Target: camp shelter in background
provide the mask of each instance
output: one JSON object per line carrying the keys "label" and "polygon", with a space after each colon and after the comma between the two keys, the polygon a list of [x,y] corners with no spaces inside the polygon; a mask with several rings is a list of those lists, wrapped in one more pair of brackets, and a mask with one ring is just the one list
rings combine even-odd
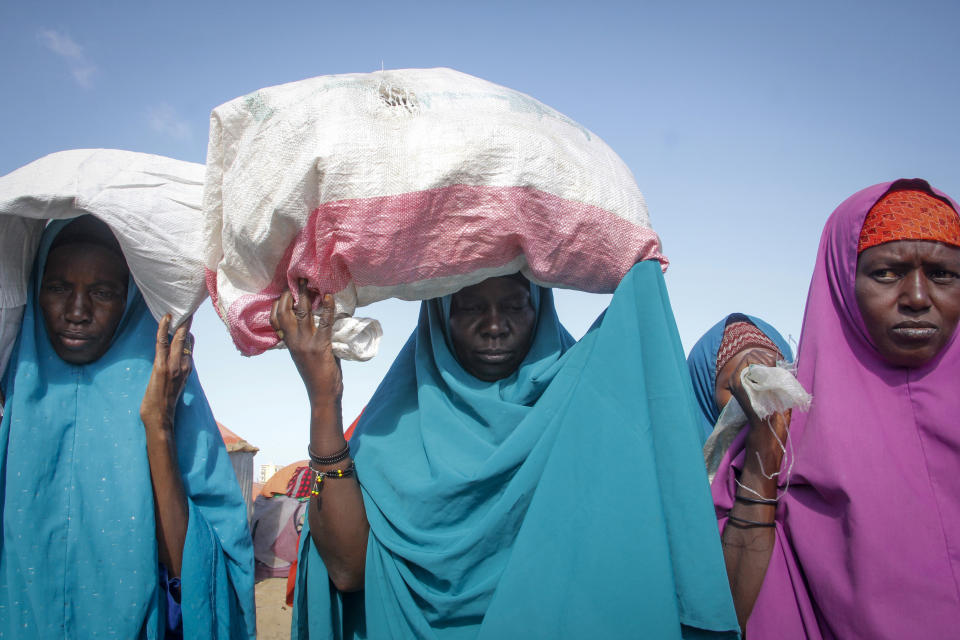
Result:
{"label": "camp shelter in background", "polygon": [[[251,529],[254,543],[255,561],[255,576],[257,580],[274,577],[288,576],[288,604],[292,604],[292,592],[296,570],[296,562],[300,536],[310,495],[310,489],[313,477],[308,460],[302,460],[286,465],[275,472],[256,490]],[[345,438],[349,440],[359,420],[359,415],[345,432]]]}
{"label": "camp shelter in background", "polygon": [[253,460],[259,449],[240,437],[218,421],[217,424],[236,475],[244,499],[247,505],[247,517],[249,522],[252,517],[254,501],[253,488],[253,471],[254,467]]}
{"label": "camp shelter in background", "polygon": [[255,498],[251,529],[253,537],[255,558],[255,576],[257,580],[273,577],[286,577],[296,559],[300,533],[305,515],[312,476],[306,459],[285,466],[268,479]]}

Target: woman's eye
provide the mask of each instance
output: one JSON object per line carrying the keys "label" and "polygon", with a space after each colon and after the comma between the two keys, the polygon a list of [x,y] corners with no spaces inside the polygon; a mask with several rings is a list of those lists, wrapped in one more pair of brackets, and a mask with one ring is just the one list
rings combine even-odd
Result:
{"label": "woman's eye", "polygon": [[92,296],[96,299],[102,301],[111,301],[115,300],[119,296],[114,292],[109,290],[101,289],[92,292]]}
{"label": "woman's eye", "polygon": [[883,268],[872,271],[871,276],[876,280],[882,282],[891,282],[897,280],[900,274],[894,270],[889,268]]}
{"label": "woman's eye", "polygon": [[481,308],[479,305],[469,304],[462,304],[457,306],[457,312],[460,313],[474,314],[479,313],[483,310]]}
{"label": "woman's eye", "polygon": [[940,283],[951,283],[957,280],[958,274],[949,270],[941,269],[931,271],[928,275],[931,280]]}

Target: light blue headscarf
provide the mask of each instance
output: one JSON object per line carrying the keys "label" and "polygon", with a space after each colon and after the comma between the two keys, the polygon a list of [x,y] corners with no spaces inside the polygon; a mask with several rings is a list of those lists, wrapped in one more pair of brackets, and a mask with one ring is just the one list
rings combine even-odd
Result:
{"label": "light blue headscarf", "polygon": [[364,592],[340,594],[333,588],[306,527],[301,543],[293,627],[295,638],[501,638],[630,637],[675,638],[737,637],[737,625],[699,447],[697,414],[659,264],[647,261],[636,265],[621,284],[603,318],[575,345],[558,321],[550,290],[538,289],[536,333],[529,353],[514,376],[490,384],[476,379],[459,366],[447,340],[448,301],[424,302],[419,324],[366,409],[351,443],[370,527]]}
{"label": "light blue headscarf", "polygon": [[715,399],[716,369],[717,356],[722,342],[724,331],[729,319],[734,316],[748,320],[769,338],[777,347],[788,362],[793,360],[792,350],[787,342],[775,328],[757,317],[736,313],[725,317],[707,331],[692,348],[687,359],[687,363],[695,394],[701,413],[702,437],[704,441],[709,437],[713,430],[722,409],[718,407]]}
{"label": "light blue headscarf", "polygon": [[[126,309],[107,353],[95,362],[78,366],[63,361],[52,349],[37,302],[39,284],[52,240],[69,220],[50,224],[41,242],[20,336],[4,378],[5,412],[0,427],[0,508],[3,517],[0,549],[0,638],[163,638],[165,626],[166,594],[160,583],[153,497],[144,430],[138,411],[152,367],[157,327],[131,277],[128,288]],[[254,636],[253,555],[242,496],[214,419],[194,371],[190,376],[175,415],[177,454],[188,504],[189,520],[182,562],[181,600],[184,638],[248,638]]]}

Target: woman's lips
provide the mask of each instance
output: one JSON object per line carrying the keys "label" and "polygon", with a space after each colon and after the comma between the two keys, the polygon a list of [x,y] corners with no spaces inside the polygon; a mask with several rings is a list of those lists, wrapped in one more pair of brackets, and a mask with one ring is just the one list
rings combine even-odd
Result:
{"label": "woman's lips", "polygon": [[479,360],[492,364],[505,362],[511,359],[513,352],[508,350],[481,350],[474,353]]}
{"label": "woman's lips", "polygon": [[66,334],[63,333],[59,334],[60,342],[65,346],[69,348],[78,348],[86,346],[92,339],[91,337],[80,334]]}
{"label": "woman's lips", "polygon": [[903,323],[893,326],[890,331],[899,341],[911,343],[921,343],[929,341],[938,334],[939,328],[935,325],[927,323]]}

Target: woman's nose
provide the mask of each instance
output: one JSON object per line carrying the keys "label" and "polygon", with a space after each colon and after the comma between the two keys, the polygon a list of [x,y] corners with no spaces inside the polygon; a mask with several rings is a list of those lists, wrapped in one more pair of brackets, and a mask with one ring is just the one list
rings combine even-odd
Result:
{"label": "woman's nose", "polygon": [[509,333],[509,328],[504,318],[498,311],[494,309],[487,313],[481,326],[481,334],[487,337],[501,337]]}
{"label": "woman's nose", "polygon": [[74,291],[68,299],[65,316],[68,321],[76,323],[82,323],[90,320],[91,314],[91,307],[87,296],[82,291]]}
{"label": "woman's nose", "polygon": [[903,289],[899,301],[902,306],[913,311],[923,311],[931,306],[930,293],[929,288],[930,284],[923,270],[919,269],[915,269],[909,273],[903,282]]}

